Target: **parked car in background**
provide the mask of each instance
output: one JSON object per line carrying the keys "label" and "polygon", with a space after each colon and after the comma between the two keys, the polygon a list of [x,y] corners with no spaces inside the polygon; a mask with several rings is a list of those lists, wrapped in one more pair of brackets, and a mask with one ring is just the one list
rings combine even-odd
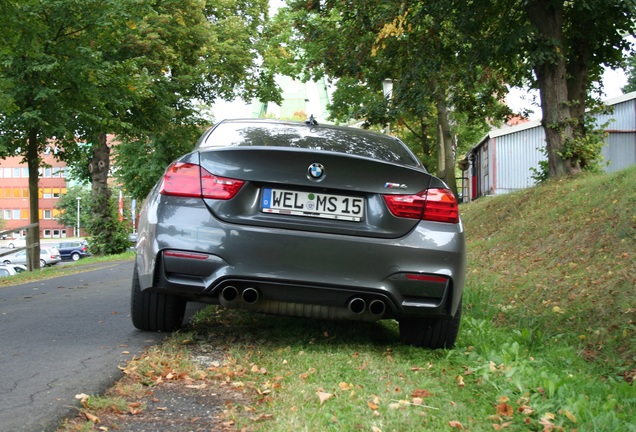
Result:
{"label": "parked car in background", "polygon": [[8,238],[0,240],[0,247],[5,248],[9,248],[11,249],[19,247],[25,247],[26,245],[26,237],[8,237]]}
{"label": "parked car in background", "polygon": [[[40,250],[40,267],[43,267],[58,264],[61,260],[60,252],[54,247],[42,246]],[[0,258],[4,264],[20,264],[27,265],[27,250],[25,249],[8,255],[5,255]]]}
{"label": "parked car in background", "polygon": [[77,240],[75,241],[65,241],[57,243],[52,244],[52,246],[58,249],[60,253],[62,260],[70,260],[77,261],[80,259],[91,255],[88,248],[88,243],[85,241]]}
{"label": "parked car in background", "polygon": [[264,313],[322,319],[370,320],[397,319],[402,342],[426,348],[453,347],[459,329],[466,261],[464,233],[455,196],[443,181],[428,172],[414,154],[397,138],[360,129],[318,125],[313,121],[302,123],[267,120],[225,120],[203,134],[192,151],[173,162],[146,199],[140,216],[136,259],[132,279],[131,318],[137,328],[154,331],[172,331],[181,327],[187,301],[193,300]]}
{"label": "parked car in background", "polygon": [[11,276],[21,273],[27,270],[26,266],[17,264],[0,264],[0,277]]}

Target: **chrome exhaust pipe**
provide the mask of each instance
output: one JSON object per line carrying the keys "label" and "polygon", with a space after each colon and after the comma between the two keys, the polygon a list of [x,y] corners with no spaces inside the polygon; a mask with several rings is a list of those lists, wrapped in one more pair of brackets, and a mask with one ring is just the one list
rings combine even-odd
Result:
{"label": "chrome exhaust pipe", "polygon": [[365,311],[366,307],[366,303],[364,299],[360,298],[353,298],[348,304],[348,308],[351,313],[356,314],[361,314]]}
{"label": "chrome exhaust pipe", "polygon": [[260,298],[260,294],[258,290],[254,288],[250,287],[245,289],[244,289],[241,295],[243,302],[250,305],[254,304],[258,302]]}
{"label": "chrome exhaust pipe", "polygon": [[239,290],[235,287],[230,285],[223,288],[221,292],[220,299],[219,298],[220,303],[224,306],[228,306],[233,305],[237,302],[239,295]]}
{"label": "chrome exhaust pipe", "polygon": [[374,300],[370,303],[369,308],[369,310],[372,315],[379,317],[383,315],[386,311],[386,304],[381,300]]}

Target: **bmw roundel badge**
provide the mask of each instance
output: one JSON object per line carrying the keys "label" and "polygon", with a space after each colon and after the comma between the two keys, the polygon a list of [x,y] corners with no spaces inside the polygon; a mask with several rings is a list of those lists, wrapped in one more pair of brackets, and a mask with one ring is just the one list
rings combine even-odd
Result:
{"label": "bmw roundel badge", "polygon": [[324,177],[325,169],[323,165],[319,163],[312,163],[308,168],[308,177],[313,180],[320,180]]}

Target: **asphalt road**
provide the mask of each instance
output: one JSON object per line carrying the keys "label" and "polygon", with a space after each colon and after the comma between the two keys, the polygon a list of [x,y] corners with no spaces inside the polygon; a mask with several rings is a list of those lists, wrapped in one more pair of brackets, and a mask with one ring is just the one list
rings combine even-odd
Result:
{"label": "asphalt road", "polygon": [[132,261],[127,262],[105,263],[88,272],[20,285],[0,288],[0,431],[54,431],[62,418],[74,411],[78,404],[74,397],[78,393],[99,394],[123,375],[117,367],[163,339],[164,335],[137,331],[130,322],[129,309]]}

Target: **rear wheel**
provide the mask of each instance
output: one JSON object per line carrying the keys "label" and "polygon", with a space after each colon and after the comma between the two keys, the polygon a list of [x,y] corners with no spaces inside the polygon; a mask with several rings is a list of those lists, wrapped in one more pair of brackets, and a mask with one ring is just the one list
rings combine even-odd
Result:
{"label": "rear wheel", "polygon": [[454,346],[459,329],[462,307],[461,300],[456,313],[452,319],[414,318],[404,318],[399,320],[399,332],[401,341],[406,344],[420,347],[433,349],[450,348]]}
{"label": "rear wheel", "polygon": [[79,253],[75,252],[71,255],[71,257],[73,261],[77,261],[81,258]]}
{"label": "rear wheel", "polygon": [[138,275],[137,266],[134,266],[131,297],[131,314],[133,325],[139,329],[149,331],[156,331],[169,332],[177,330],[181,327],[185,313],[186,303],[185,299],[175,295],[158,292],[153,292],[148,290],[142,291],[140,287]]}
{"label": "rear wheel", "polygon": [[40,268],[45,268],[46,266],[47,265],[45,260],[41,259],[40,262]]}

